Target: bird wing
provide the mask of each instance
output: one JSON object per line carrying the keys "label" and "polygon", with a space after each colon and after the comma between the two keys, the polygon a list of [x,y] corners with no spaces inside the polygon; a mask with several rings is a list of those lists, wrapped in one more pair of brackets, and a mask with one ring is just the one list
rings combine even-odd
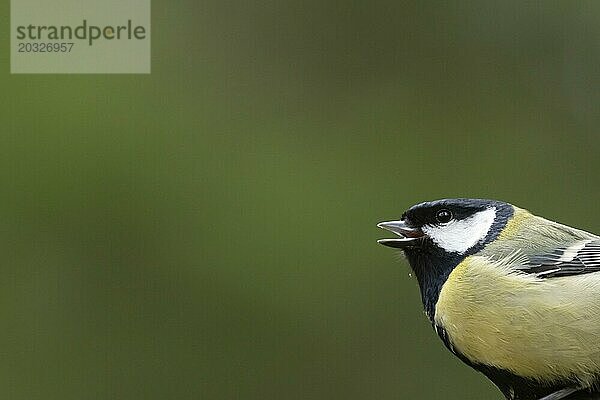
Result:
{"label": "bird wing", "polygon": [[600,271],[600,239],[587,239],[580,240],[566,247],[559,247],[541,254],[532,255],[528,255],[527,261],[520,265],[518,269],[526,273],[532,274],[540,278],[550,278],[591,273]]}

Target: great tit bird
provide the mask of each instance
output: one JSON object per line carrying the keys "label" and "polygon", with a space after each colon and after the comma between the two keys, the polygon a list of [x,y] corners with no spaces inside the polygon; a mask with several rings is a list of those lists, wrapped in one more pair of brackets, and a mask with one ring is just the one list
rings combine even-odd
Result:
{"label": "great tit bird", "polygon": [[541,218],[525,210],[501,201],[477,199],[445,199],[416,205],[405,211],[400,220],[380,223],[378,227],[391,231],[399,237],[379,240],[381,244],[402,250],[417,278],[426,315],[447,348],[465,363],[484,374],[497,386],[508,400],[600,399],[600,237],[590,233]]}

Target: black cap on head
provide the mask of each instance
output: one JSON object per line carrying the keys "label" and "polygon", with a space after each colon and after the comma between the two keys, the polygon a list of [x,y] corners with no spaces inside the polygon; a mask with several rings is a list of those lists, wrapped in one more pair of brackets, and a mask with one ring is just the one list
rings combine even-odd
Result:
{"label": "black cap on head", "polygon": [[441,218],[451,218],[449,219],[462,220],[468,218],[478,212],[491,208],[498,210],[512,211],[512,206],[507,203],[495,200],[458,198],[459,199],[444,199],[433,201],[420,203],[409,208],[402,216],[402,220],[411,226],[419,227],[427,224],[432,225],[450,222]]}

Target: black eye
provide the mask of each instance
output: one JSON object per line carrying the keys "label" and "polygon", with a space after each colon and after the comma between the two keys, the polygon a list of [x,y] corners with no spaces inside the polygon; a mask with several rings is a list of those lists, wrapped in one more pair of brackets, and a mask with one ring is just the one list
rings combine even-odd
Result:
{"label": "black eye", "polygon": [[449,210],[443,209],[439,210],[436,214],[436,220],[440,223],[447,223],[451,221],[453,217],[451,212]]}

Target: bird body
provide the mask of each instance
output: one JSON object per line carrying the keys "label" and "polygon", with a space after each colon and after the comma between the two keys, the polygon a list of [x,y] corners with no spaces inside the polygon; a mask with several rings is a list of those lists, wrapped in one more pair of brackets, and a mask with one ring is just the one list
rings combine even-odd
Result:
{"label": "bird body", "polygon": [[419,204],[407,211],[401,220],[379,224],[384,228],[397,233],[401,238],[381,240],[382,244],[403,249],[418,279],[426,312],[436,331],[450,350],[470,366],[482,372],[496,384],[507,398],[516,400],[594,398],[600,378],[600,238],[590,233],[541,218],[510,204],[491,200],[451,199]]}
{"label": "bird body", "polygon": [[[435,324],[445,329],[453,347],[470,361],[494,366],[520,376],[550,383],[568,377],[575,377],[584,387],[593,384],[600,369],[600,285],[600,279],[596,278],[591,281],[583,276],[558,278],[548,281],[511,271],[508,262],[501,260],[491,267],[485,258],[472,256],[456,267],[443,287],[436,305]],[[512,297],[506,293],[515,293]]]}

